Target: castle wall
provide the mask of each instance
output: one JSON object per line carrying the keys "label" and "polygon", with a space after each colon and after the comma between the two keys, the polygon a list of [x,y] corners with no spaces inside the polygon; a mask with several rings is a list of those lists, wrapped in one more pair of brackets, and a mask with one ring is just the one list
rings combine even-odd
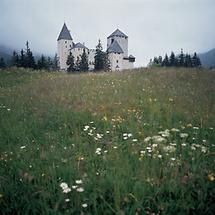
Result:
{"label": "castle wall", "polygon": [[72,40],[62,40],[64,39],[57,41],[58,56],[59,62],[59,66],[61,70],[67,70],[67,66],[68,67],[66,63],[69,52],[69,50],[70,50],[72,46],[73,48],[73,44]]}
{"label": "castle wall", "polygon": [[108,55],[110,63],[110,69],[113,71],[120,71],[124,69],[123,66],[123,54],[113,53],[109,53]]}

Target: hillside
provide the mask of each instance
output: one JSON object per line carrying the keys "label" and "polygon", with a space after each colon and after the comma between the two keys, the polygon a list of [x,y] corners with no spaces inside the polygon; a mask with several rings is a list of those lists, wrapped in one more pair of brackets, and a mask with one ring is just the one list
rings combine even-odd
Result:
{"label": "hillside", "polygon": [[207,68],[215,67],[215,49],[213,49],[205,53],[199,54],[199,56],[201,60],[203,66]]}
{"label": "hillside", "polygon": [[215,72],[201,69],[150,68],[150,69],[104,73],[69,74],[57,72],[53,73],[17,69],[1,71],[0,76],[0,204],[1,214],[92,214],[96,215],[105,214],[168,214],[213,214],[215,210],[214,200],[215,192],[215,165],[214,161],[215,147]]}

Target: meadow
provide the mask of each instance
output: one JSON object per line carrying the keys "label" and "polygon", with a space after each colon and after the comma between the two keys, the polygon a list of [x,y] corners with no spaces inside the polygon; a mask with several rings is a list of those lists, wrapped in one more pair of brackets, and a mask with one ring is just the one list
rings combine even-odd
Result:
{"label": "meadow", "polygon": [[87,214],[100,215],[104,214],[135,215],[149,214],[153,215],[164,214],[214,214],[215,208],[215,72],[202,69],[162,68],[138,69],[130,71],[102,73],[70,74],[58,72],[35,71],[14,68],[0,71],[0,214]]}

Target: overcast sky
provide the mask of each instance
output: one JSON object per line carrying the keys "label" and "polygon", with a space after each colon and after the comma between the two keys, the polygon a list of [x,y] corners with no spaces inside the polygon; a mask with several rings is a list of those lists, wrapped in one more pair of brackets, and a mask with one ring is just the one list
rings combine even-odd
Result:
{"label": "overcast sky", "polygon": [[117,27],[129,36],[129,54],[136,56],[136,66],[146,65],[150,58],[156,55],[163,55],[172,51],[179,52],[182,47],[185,52],[204,52],[215,47],[215,0],[0,0],[0,44],[20,49],[25,46],[26,40],[29,40],[31,49],[36,52],[52,55],[56,52],[57,45],[56,40],[65,20],[75,42],[84,42],[88,48],[94,48],[99,38],[101,39],[104,49],[106,49],[106,39]]}

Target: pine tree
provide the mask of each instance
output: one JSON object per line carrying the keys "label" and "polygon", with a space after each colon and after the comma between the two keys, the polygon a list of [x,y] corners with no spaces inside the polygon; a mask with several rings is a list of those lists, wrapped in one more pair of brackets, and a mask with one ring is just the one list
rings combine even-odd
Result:
{"label": "pine tree", "polygon": [[14,66],[19,67],[19,56],[16,51],[14,51],[11,59],[11,66]]}
{"label": "pine tree", "polygon": [[58,64],[59,66],[57,54],[55,54],[53,61],[53,68],[52,69],[56,71],[56,70],[60,69],[59,68]]}
{"label": "pine tree", "polygon": [[47,68],[48,70],[52,70],[53,68],[53,62],[51,58],[49,56],[47,59]]}
{"label": "pine tree", "polygon": [[157,57],[154,57],[153,61],[153,65],[158,65],[159,63],[159,61]]}
{"label": "pine tree", "polygon": [[168,67],[169,65],[169,59],[167,54],[166,54],[162,63],[162,66]]}
{"label": "pine tree", "polygon": [[193,67],[197,67],[201,66],[201,62],[199,57],[197,56],[196,52],[195,52],[192,58],[192,61]]}
{"label": "pine tree", "polygon": [[107,52],[103,52],[104,66],[104,70],[106,71],[110,71],[110,61],[108,55],[108,53]]}
{"label": "pine tree", "polygon": [[42,55],[40,59],[38,61],[37,65],[37,69],[48,69],[48,63],[44,55]]}
{"label": "pine tree", "polygon": [[95,61],[95,71],[99,71],[104,69],[104,55],[102,50],[103,50],[100,39],[99,40],[98,45],[96,46]]}
{"label": "pine tree", "polygon": [[66,62],[68,66],[67,70],[68,72],[72,72],[76,70],[75,66],[74,57],[72,54],[71,50],[70,50],[67,60],[67,62]]}
{"label": "pine tree", "polygon": [[2,69],[6,68],[6,64],[5,63],[4,58],[0,58],[0,69]]}
{"label": "pine tree", "polygon": [[26,67],[26,59],[25,61],[26,57],[25,59],[25,54],[23,49],[21,49],[20,55],[19,66],[22,67]]}
{"label": "pine tree", "polygon": [[158,65],[162,65],[162,60],[163,62],[162,56],[159,56],[158,59]]}
{"label": "pine tree", "polygon": [[29,47],[29,44],[27,40],[26,45],[26,52],[25,65],[26,63],[25,67],[30,68],[36,69],[35,68],[36,64],[35,63],[34,57]]}
{"label": "pine tree", "polygon": [[170,58],[169,61],[169,65],[172,66],[176,66],[177,64],[177,60],[176,60],[174,52],[171,52]]}
{"label": "pine tree", "polygon": [[178,66],[182,67],[186,66],[183,64],[185,63],[184,60],[184,56],[183,49],[181,49],[181,52],[179,56],[178,62]]}
{"label": "pine tree", "polygon": [[88,59],[85,49],[84,49],[82,54],[81,57],[80,64],[79,65],[79,69],[80,71],[84,71],[85,72],[89,70]]}

